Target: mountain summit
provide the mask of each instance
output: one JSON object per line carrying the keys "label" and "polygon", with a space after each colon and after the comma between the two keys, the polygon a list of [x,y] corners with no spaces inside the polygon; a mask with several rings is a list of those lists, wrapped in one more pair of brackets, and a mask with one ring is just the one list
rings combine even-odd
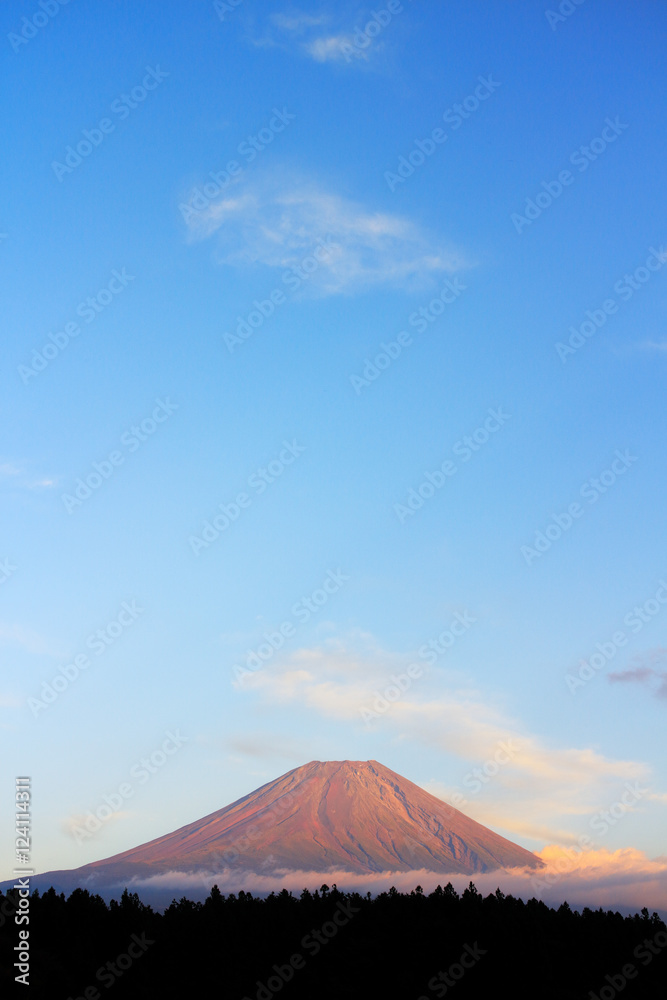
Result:
{"label": "mountain summit", "polygon": [[[292,770],[216,812],[136,848],[69,872],[49,873],[76,879],[76,884],[127,883],[133,878],[144,879],[169,873],[217,873],[229,870],[270,875],[291,870],[367,874],[423,869],[437,873],[473,874],[501,868],[542,867],[542,862],[534,854],[505,839],[373,759],[369,761],[313,761]],[[39,876],[39,883],[46,884],[47,876]]]}

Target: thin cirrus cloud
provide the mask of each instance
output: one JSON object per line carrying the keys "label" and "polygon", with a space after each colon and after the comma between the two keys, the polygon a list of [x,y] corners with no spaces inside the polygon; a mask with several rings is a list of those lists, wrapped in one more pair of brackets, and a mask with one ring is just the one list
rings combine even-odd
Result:
{"label": "thin cirrus cloud", "polygon": [[609,674],[609,682],[613,684],[622,683],[633,683],[649,688],[658,698],[667,699],[667,669],[654,665],[660,663],[664,664],[667,660],[667,649],[654,650],[647,658],[649,662],[644,664],[632,667],[626,670]]}
{"label": "thin cirrus cloud", "polygon": [[302,763],[307,752],[305,741],[260,733],[251,732],[229,737],[224,742],[225,747],[231,752],[240,754],[244,757],[259,758],[264,759],[277,757],[294,761],[298,766]]}
{"label": "thin cirrus cloud", "polygon": [[26,472],[24,464],[11,461],[5,461],[0,463],[0,482],[5,481],[7,488],[13,488],[21,490],[34,490],[49,489],[55,487],[58,481],[56,477],[44,476],[35,479]]}
{"label": "thin cirrus cloud", "polygon": [[290,13],[279,12],[271,15],[270,20],[277,27],[287,32],[301,34],[312,28],[318,28],[327,22],[327,17],[323,14],[315,15],[304,12],[295,11]]}
{"label": "thin cirrus cloud", "polygon": [[345,34],[341,34],[316,38],[304,45],[305,52],[318,62],[337,62],[344,61],[349,64],[351,60],[351,53],[355,54],[355,58],[368,59],[366,51],[354,46],[353,37]]}
{"label": "thin cirrus cloud", "polygon": [[[87,830],[86,823],[90,817],[90,813],[86,814],[72,814],[61,820],[60,826],[62,831],[73,838],[76,834]],[[117,810],[110,813],[104,820],[99,829],[92,832],[93,836],[108,829],[110,825],[120,820],[126,819],[134,815],[129,811]]]}
{"label": "thin cirrus cloud", "polygon": [[437,244],[409,219],[387,212],[370,210],[353,201],[325,191],[312,184],[257,183],[209,204],[205,209],[191,214],[186,224],[189,242],[217,237],[217,261],[224,266],[245,267],[258,264],[283,271],[301,265],[320,245],[320,263],[302,287],[315,295],[349,294],[388,284],[414,291],[429,286],[440,276],[453,273],[472,265],[459,250]]}
{"label": "thin cirrus cloud", "polygon": [[[554,839],[567,844],[577,839],[570,828],[575,822],[615,803],[626,782],[638,782],[645,790],[634,808],[643,809],[649,796],[649,767],[640,761],[610,759],[590,748],[549,747],[509,718],[478,691],[462,685],[444,684],[439,676],[427,672],[369,722],[376,735],[385,728],[389,738],[417,743],[462,759],[460,784],[448,787],[432,783],[428,790],[446,800],[457,790],[466,800],[463,810],[478,820],[538,839]],[[237,689],[256,695],[273,704],[289,705],[348,724],[364,726],[368,716],[361,713],[373,711],[379,695],[391,685],[391,675],[402,670],[395,657],[375,649],[359,651],[334,638],[315,648],[301,649],[254,673],[249,673],[236,682]],[[472,768],[493,760],[502,742],[516,748],[509,762],[503,765],[478,799],[462,783]]]}
{"label": "thin cirrus cloud", "polygon": [[377,42],[371,47],[371,39],[364,39],[364,46],[354,45],[354,29],[359,18],[353,16],[346,22],[338,11],[335,18],[323,13],[315,15],[299,11],[274,13],[270,16],[261,35],[252,39],[253,45],[263,48],[276,48],[291,52],[297,52],[320,63],[336,62],[350,65],[368,62],[369,51],[378,52],[383,48],[383,42]]}
{"label": "thin cirrus cloud", "polygon": [[11,462],[0,463],[0,478],[5,479],[10,479],[20,475],[22,471],[21,467]]}
{"label": "thin cirrus cloud", "polygon": [[9,693],[0,693],[0,708],[21,708],[23,704],[22,700],[16,695]]}
{"label": "thin cirrus cloud", "polygon": [[18,624],[12,624],[0,622],[0,646],[7,646],[20,648],[31,654],[48,656],[54,658],[58,658],[67,655],[66,648]]}

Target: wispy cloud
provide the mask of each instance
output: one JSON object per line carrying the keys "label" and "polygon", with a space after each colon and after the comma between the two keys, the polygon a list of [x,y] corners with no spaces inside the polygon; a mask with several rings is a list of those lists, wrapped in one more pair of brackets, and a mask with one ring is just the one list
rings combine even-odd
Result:
{"label": "wispy cloud", "polygon": [[30,482],[26,484],[28,489],[48,489],[56,487],[58,483],[58,479],[54,477],[44,477]]}
{"label": "wispy cloud", "polygon": [[21,708],[23,703],[20,698],[13,694],[7,693],[0,693],[0,708]]}
{"label": "wispy cloud", "polygon": [[66,650],[29,629],[17,624],[9,624],[0,622],[0,645],[19,647],[32,654],[45,655],[56,658],[66,656]]}
{"label": "wispy cloud", "polygon": [[56,486],[58,481],[56,477],[48,476],[40,476],[36,478],[27,471],[25,462],[17,462],[10,460],[0,461],[0,482],[5,481],[8,487],[23,490],[39,490],[52,488]]}
{"label": "wispy cloud", "polygon": [[351,62],[349,53],[353,50],[353,41],[351,33],[331,27],[331,17],[324,14],[314,14],[298,11],[272,14],[262,35],[253,39],[253,44],[259,47],[274,47],[303,54],[318,62],[339,61]]}
{"label": "wispy cloud", "polygon": [[288,32],[292,32],[300,34],[309,29],[315,27],[319,27],[327,22],[327,17],[323,14],[315,15],[304,12],[283,13],[279,12],[271,15],[270,20],[276,26]]}
{"label": "wispy cloud", "polygon": [[304,760],[305,750],[303,741],[274,734],[258,733],[245,733],[241,735],[232,736],[225,740],[225,744],[230,751],[240,754],[245,757],[273,759],[277,757],[294,761],[298,765]]}
{"label": "wispy cloud", "polygon": [[365,50],[355,50],[352,36],[348,34],[341,34],[337,35],[323,36],[312,40],[304,45],[304,50],[317,62],[341,61],[350,62],[350,53],[354,52],[356,58],[363,58],[365,61],[368,57]]}
{"label": "wispy cloud", "polygon": [[290,52],[299,51],[306,52],[308,43],[331,21],[325,13],[315,14],[295,10],[283,12],[278,12],[271,14],[265,23],[261,34],[252,34],[249,41],[258,48],[278,48]]}
{"label": "wispy cloud", "polygon": [[660,647],[634,658],[628,670],[609,673],[608,678],[610,683],[634,683],[648,687],[658,698],[667,698],[667,649]]}
{"label": "wispy cloud", "polygon": [[10,479],[20,475],[23,471],[21,467],[11,462],[0,463],[0,478],[5,479]]}
{"label": "wispy cloud", "polygon": [[434,242],[416,225],[404,217],[382,211],[369,209],[353,201],[323,190],[314,184],[265,180],[247,186],[235,195],[224,198],[192,216],[187,225],[190,240],[201,240],[217,234],[219,263],[229,266],[246,266],[253,263],[276,269],[298,268],[320,243],[329,249],[321,265],[305,284],[314,294],[352,293],[383,284],[414,289],[429,285],[438,275],[455,272],[469,265],[460,251]]}
{"label": "wispy cloud", "polygon": [[277,48],[292,53],[296,53],[321,63],[337,63],[360,67],[369,67],[386,48],[387,42],[383,32],[389,24],[393,27],[398,11],[392,14],[385,9],[383,17],[354,3],[333,9],[328,13],[313,13],[296,10],[274,13],[264,23],[261,33],[250,36],[251,44],[261,48]]}
{"label": "wispy cloud", "polygon": [[[78,833],[84,832],[88,830],[86,823],[90,820],[91,814],[73,814],[62,819],[60,823],[61,830],[70,836],[74,836]],[[96,836],[99,831],[108,829],[108,825],[133,816],[133,812],[121,810],[116,810],[107,815],[105,814],[103,822],[99,826],[88,833],[94,832]]]}

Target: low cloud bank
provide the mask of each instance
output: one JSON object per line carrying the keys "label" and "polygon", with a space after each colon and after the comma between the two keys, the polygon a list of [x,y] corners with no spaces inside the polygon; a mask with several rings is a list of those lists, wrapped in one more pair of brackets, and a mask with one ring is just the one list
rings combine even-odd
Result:
{"label": "low cloud bank", "polygon": [[183,895],[195,899],[204,899],[215,883],[223,893],[249,891],[256,895],[264,895],[285,888],[298,895],[305,886],[312,891],[325,883],[331,887],[335,882],[339,890],[376,894],[395,886],[399,891],[408,892],[420,884],[427,894],[437,886],[451,882],[460,894],[471,880],[483,895],[500,890],[526,900],[534,897],[556,906],[566,900],[573,908],[580,909],[586,906],[633,913],[645,906],[651,911],[657,910],[663,918],[667,918],[667,857],[651,859],[636,849],[577,851],[551,845],[537,853],[546,866],[539,870],[522,868],[470,875],[435,873],[424,869],[363,875],[340,870],[325,872],[284,870],[262,873],[224,869],[216,872],[198,873],[170,872],[144,879],[134,880],[129,888],[147,900],[153,893]]}

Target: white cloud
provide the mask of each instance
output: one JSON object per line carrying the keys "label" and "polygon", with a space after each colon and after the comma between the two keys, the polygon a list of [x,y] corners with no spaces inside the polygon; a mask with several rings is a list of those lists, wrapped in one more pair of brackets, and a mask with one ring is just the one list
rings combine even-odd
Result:
{"label": "white cloud", "polygon": [[[299,11],[272,14],[263,35],[252,39],[253,44],[259,47],[275,47],[290,52],[296,51],[320,63],[370,64],[369,54],[378,55],[385,47],[384,39],[378,40],[378,35],[386,26],[378,21],[372,13],[360,8],[346,12],[339,8],[331,16],[322,14],[315,15]],[[394,18],[390,15],[387,24],[392,25]],[[369,31],[364,30],[370,25]]]}
{"label": "white cloud", "polygon": [[7,693],[0,693],[0,708],[18,708],[22,707],[23,703],[17,696]]}
{"label": "white cloud", "polygon": [[32,631],[17,624],[9,624],[0,622],[0,645],[6,645],[20,647],[30,653],[38,655],[45,655],[58,658],[66,655],[66,650],[60,646]]}
{"label": "white cloud", "polygon": [[374,286],[386,284],[414,289],[431,285],[434,279],[469,266],[459,251],[434,244],[416,225],[406,218],[386,212],[370,210],[355,202],[306,183],[296,186],[293,180],[289,183],[274,182],[257,183],[236,196],[228,196],[191,215],[187,226],[190,240],[200,240],[218,234],[218,262],[230,266],[247,266],[251,262],[282,270],[299,268],[320,244],[326,251],[320,264],[304,284],[313,294],[351,293]]}
{"label": "white cloud", "polygon": [[99,821],[100,825],[98,829],[89,830],[85,823],[90,820],[91,813],[83,814],[72,814],[62,819],[60,823],[61,830],[68,835],[82,840],[86,840],[109,828],[109,824],[113,824],[118,821],[132,817],[133,813],[129,811],[121,810],[116,810],[108,815],[104,814],[104,819]]}
{"label": "white cloud", "polygon": [[0,464],[0,477],[5,478],[12,478],[22,473],[21,467],[11,462],[7,462]]}
{"label": "white cloud", "polygon": [[638,348],[643,351],[651,353],[667,353],[667,340],[663,341],[647,340],[638,345]]}
{"label": "white cloud", "polygon": [[354,47],[352,35],[344,34],[335,35],[316,38],[304,45],[304,50],[317,62],[341,61],[350,62],[353,57],[367,59],[366,51]]}
{"label": "white cloud", "polygon": [[56,487],[58,482],[57,478],[45,477],[26,484],[28,489],[47,489]]}
{"label": "white cloud", "polygon": [[57,479],[54,477],[43,477],[36,479],[29,477],[25,470],[25,463],[18,463],[11,461],[0,462],[0,480],[8,480],[9,484],[20,489],[35,490],[52,488],[57,485]]}
{"label": "white cloud", "polygon": [[208,205],[206,209],[189,218],[188,225],[189,236],[194,240],[205,239],[224,225],[228,224],[240,223],[244,213],[252,214],[257,209],[257,199],[250,195],[234,198],[225,198]]}
{"label": "white cloud", "polygon": [[307,52],[307,43],[304,39],[313,38],[331,19],[322,13],[316,15],[299,11],[271,13],[262,36],[251,37],[250,41],[257,47],[264,48],[278,48],[288,52],[297,51]]}

